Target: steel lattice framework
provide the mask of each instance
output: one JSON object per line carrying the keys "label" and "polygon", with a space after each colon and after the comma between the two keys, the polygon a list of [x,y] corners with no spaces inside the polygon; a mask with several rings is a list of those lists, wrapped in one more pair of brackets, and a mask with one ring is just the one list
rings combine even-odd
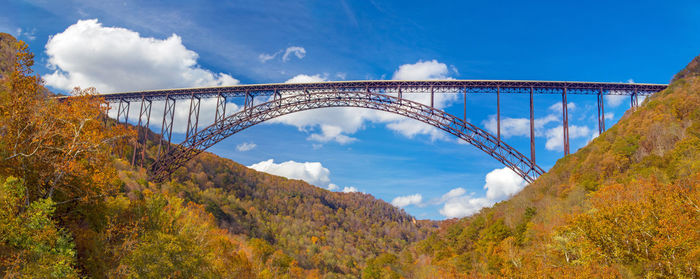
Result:
{"label": "steel lattice framework", "polygon": [[[161,141],[158,146],[158,158],[150,168],[153,179],[159,182],[196,155],[224,139],[248,127],[286,114],[313,109],[336,107],[357,107],[390,112],[421,121],[447,132],[475,146],[510,168],[530,183],[544,172],[535,162],[533,94],[559,94],[562,98],[562,114],[564,155],[569,155],[567,94],[597,95],[598,125],[601,134],[605,129],[603,95],[630,95],[630,108],[637,108],[639,95],[649,95],[667,88],[665,84],[604,83],[596,82],[528,81],[482,80],[433,80],[428,81],[352,81],[288,84],[267,84],[198,88],[157,90],[102,94],[108,103],[118,103],[116,118],[118,122],[128,122],[130,102],[141,102],[138,123],[139,130],[143,130],[142,124],[149,125],[153,101],[164,101],[164,107],[160,131]],[[501,94],[530,94],[530,159],[501,140],[500,105]],[[467,121],[467,95],[477,93],[497,94],[497,132],[495,136]],[[170,144],[177,101],[189,100],[189,115],[184,142],[172,149]],[[434,107],[434,94],[464,94],[464,112],[461,119]],[[214,123],[203,129],[198,128],[201,99],[216,98],[217,102]],[[244,98],[243,109],[226,117],[227,99]],[[403,98],[414,93],[430,94],[430,104],[423,104]],[[136,162],[137,149],[141,148],[141,165],[145,160],[145,136],[138,138],[131,164]],[[254,101],[266,96],[266,102],[256,105]]]}

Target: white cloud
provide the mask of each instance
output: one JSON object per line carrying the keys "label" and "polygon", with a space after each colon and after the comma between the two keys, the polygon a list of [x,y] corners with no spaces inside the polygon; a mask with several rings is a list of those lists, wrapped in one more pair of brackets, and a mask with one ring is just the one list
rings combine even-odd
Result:
{"label": "white cloud", "polygon": [[612,120],[614,117],[614,113],[610,112],[604,114],[604,119],[608,120]]}
{"label": "white cloud", "polygon": [[292,55],[300,59],[304,58],[306,54],[305,48],[298,46],[292,46],[278,51],[272,54],[263,53],[259,54],[258,58],[261,63],[265,63],[270,60],[275,59],[278,55],[282,54],[282,62],[288,62]]}
{"label": "white cloud", "polygon": [[441,197],[440,202],[441,203],[456,197],[462,196],[462,195],[466,194],[466,190],[464,188],[460,187],[459,187],[449,191]]}
{"label": "white cloud", "polygon": [[498,201],[507,198],[520,191],[526,184],[522,178],[508,167],[505,167],[500,169],[496,169],[487,174],[485,179],[486,183],[483,188],[487,190],[486,196],[489,200]]}
{"label": "white cloud", "polygon": [[[560,102],[556,102],[558,103],[555,103],[549,107],[549,110],[553,112],[561,112],[562,110],[562,103]],[[576,104],[572,102],[567,103],[567,107],[568,111],[575,110],[576,108]]]}
{"label": "white cloud", "polygon": [[30,31],[23,30],[22,28],[17,28],[16,32],[17,34],[17,38],[23,37],[27,39],[25,40],[32,41],[36,39],[35,33],[36,35],[36,28],[34,28]]}
{"label": "white cloud", "polygon": [[[513,136],[521,136],[530,137],[530,122],[529,118],[519,118],[503,117],[501,120],[501,135],[506,138]],[[534,125],[536,137],[544,135],[544,126],[552,122],[561,121],[557,113],[551,113],[541,118],[535,118]],[[481,122],[486,130],[495,135],[497,134],[497,120],[496,115],[490,115],[488,119]],[[571,102],[568,107],[573,107]],[[560,104],[558,108],[562,108]]]}
{"label": "white cloud", "polygon": [[329,185],[330,181],[330,171],[319,162],[303,162],[287,161],[279,164],[275,163],[273,159],[269,159],[252,165],[247,167],[260,171],[293,179],[300,179],[314,185],[321,186]]}
{"label": "white cloud", "polygon": [[444,216],[448,218],[459,218],[475,214],[476,213],[483,208],[491,206],[495,203],[485,198],[474,198],[473,195],[462,195],[464,196],[459,196],[446,201],[443,207],[439,212]]}
{"label": "white cloud", "polygon": [[338,185],[331,183],[329,185],[328,183],[327,189],[331,191],[337,190],[339,187]]}
{"label": "white cloud", "polygon": [[[552,151],[563,151],[563,125],[559,125],[559,126],[551,128],[546,131],[546,136],[547,140],[545,146],[546,149]],[[577,138],[588,137],[592,134],[592,130],[585,126],[569,125],[569,140]]]}
{"label": "white cloud", "polygon": [[259,60],[263,63],[264,63],[275,58],[275,57],[281,53],[281,51],[276,52],[278,53],[271,54],[267,54],[263,53],[258,56]]}
{"label": "white cloud", "polygon": [[627,101],[629,97],[625,95],[607,95],[604,97],[606,102],[609,107],[616,107],[623,103],[626,99]]}
{"label": "white cloud", "polygon": [[[506,117],[501,119],[501,134],[503,137],[520,136],[530,136],[530,120],[527,118],[514,118]],[[495,115],[491,115],[488,120],[484,120],[483,123],[484,127],[492,134],[496,135],[498,130],[498,121]]]}
{"label": "white cloud", "polygon": [[299,74],[288,80],[284,82],[287,83],[307,83],[322,82],[327,81],[327,79],[318,74],[314,75],[311,75]]}
{"label": "white cloud", "polygon": [[422,195],[420,194],[412,194],[414,195],[401,196],[394,198],[391,202],[391,204],[397,207],[404,207],[410,205],[419,205],[422,201]]}
{"label": "white cloud", "polygon": [[358,192],[358,189],[357,188],[352,186],[348,187],[347,186],[343,188],[342,192],[345,193],[349,193]]}
{"label": "white cloud", "polygon": [[356,138],[350,137],[346,135],[341,134],[342,132],[342,128],[337,126],[327,125],[321,125],[321,129],[322,133],[320,134],[311,134],[308,139],[316,141],[323,142],[335,141],[340,144],[345,144],[353,142],[357,140]]}
{"label": "white cloud", "polygon": [[459,218],[471,215],[478,212],[483,208],[490,206],[521,191],[526,185],[525,181],[508,167],[499,169],[495,169],[486,175],[484,189],[486,189],[486,197],[475,197],[474,193],[467,194],[466,189],[459,187],[451,190],[440,198],[438,203],[445,203],[439,213],[448,218]]}
{"label": "white cloud", "polygon": [[303,47],[295,46],[291,46],[286,49],[282,57],[283,62],[285,62],[289,61],[290,55],[294,55],[295,56],[299,59],[301,59],[306,55],[306,51]]}
{"label": "white cloud", "polygon": [[449,72],[446,64],[438,62],[437,60],[423,61],[419,60],[416,64],[405,64],[400,66],[397,71],[394,72],[392,79],[397,80],[421,80],[444,79],[453,79],[448,76]]}
{"label": "white cloud", "polygon": [[76,86],[85,87],[95,86],[100,92],[112,92],[153,89],[233,85],[238,84],[238,80],[225,73],[214,73],[200,67],[197,63],[198,54],[184,46],[180,37],[174,34],[166,39],[162,39],[141,37],[139,33],[123,28],[102,26],[96,18],[91,20],[81,20],[70,26],[64,31],[50,37],[46,47],[46,53],[48,57],[48,67],[55,72],[44,76],[47,85],[60,89],[69,90]]}
{"label": "white cloud", "polygon": [[244,142],[246,143],[242,143],[236,146],[236,150],[240,152],[243,152],[248,151],[254,149],[257,145],[254,143],[250,143]]}

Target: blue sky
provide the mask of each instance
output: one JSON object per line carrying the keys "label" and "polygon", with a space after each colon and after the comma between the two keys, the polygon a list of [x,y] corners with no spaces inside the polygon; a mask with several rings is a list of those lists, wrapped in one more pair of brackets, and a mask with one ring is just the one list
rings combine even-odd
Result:
{"label": "blue sky", "polygon": [[[8,1],[3,2],[0,12],[0,30],[24,39],[37,56],[35,69],[56,92],[67,92],[73,85],[96,86],[101,92],[158,88],[299,81],[419,78],[553,80],[666,83],[700,51],[700,1],[388,1],[110,1]],[[306,179],[321,187],[337,186],[336,191],[354,188],[398,205],[417,217],[437,219],[464,216],[504,198],[524,186],[487,155],[448,136],[412,122],[354,109],[301,114],[250,128],[211,148],[212,152],[262,170]],[[538,164],[548,170],[563,153],[554,140],[561,117],[559,96],[536,96],[536,116],[542,124],[536,138]],[[595,97],[569,96],[573,151],[595,137]],[[527,117],[527,95],[502,98],[505,141],[529,155],[528,137],[522,136],[519,118]],[[495,112],[495,95],[475,95],[468,98],[468,120],[489,130],[489,120]],[[629,105],[628,99],[606,99],[609,126],[620,118]],[[445,97],[440,105],[447,111],[461,116],[461,99]]]}

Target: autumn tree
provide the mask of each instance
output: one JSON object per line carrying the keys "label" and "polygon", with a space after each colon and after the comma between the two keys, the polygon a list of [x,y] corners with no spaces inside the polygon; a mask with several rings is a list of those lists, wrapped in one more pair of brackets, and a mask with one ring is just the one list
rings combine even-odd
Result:
{"label": "autumn tree", "polygon": [[2,83],[0,98],[0,173],[22,178],[27,184],[27,203],[42,198],[52,198],[60,203],[72,200],[86,200],[100,196],[110,187],[115,172],[110,163],[110,145],[117,140],[125,138],[134,133],[123,126],[109,125],[103,120],[107,107],[94,88],[83,90],[76,88],[72,93],[75,97],[64,99],[51,98],[49,92],[43,87],[41,78],[31,70],[33,63],[33,54],[29,52],[26,43],[19,41],[17,47],[14,69]]}

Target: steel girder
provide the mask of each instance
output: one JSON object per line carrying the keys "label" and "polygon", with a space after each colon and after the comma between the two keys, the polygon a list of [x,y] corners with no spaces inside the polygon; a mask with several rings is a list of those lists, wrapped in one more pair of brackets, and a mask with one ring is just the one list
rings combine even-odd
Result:
{"label": "steel girder", "polygon": [[545,171],[518,151],[481,128],[443,111],[420,103],[384,94],[373,93],[368,90],[342,91],[338,90],[313,92],[314,90],[303,89],[309,93],[293,95],[279,98],[276,97],[267,102],[247,108],[229,116],[201,130],[185,140],[182,144],[161,155],[152,166],[150,170],[154,181],[162,181],[170,174],[198,154],[226,138],[253,125],[284,115],[301,111],[321,108],[342,107],[351,107],[364,108],[389,112],[408,117],[429,124],[453,135],[473,145],[507,166],[528,182],[532,181]]}
{"label": "steel girder", "polygon": [[181,99],[187,99],[194,95],[203,98],[213,98],[218,96],[229,97],[244,97],[249,94],[253,97],[278,95],[301,94],[306,90],[310,91],[321,90],[342,92],[363,90],[378,93],[399,93],[403,94],[418,93],[495,93],[499,89],[501,94],[529,94],[532,87],[534,94],[562,94],[563,88],[567,88],[569,94],[582,94],[595,95],[602,91],[604,95],[649,95],[664,89],[668,86],[664,84],[617,83],[555,81],[519,81],[497,80],[432,80],[428,81],[347,81],[312,83],[286,84],[263,84],[197,88],[154,90],[104,94],[100,95],[108,101],[139,101],[142,95],[150,100]]}

